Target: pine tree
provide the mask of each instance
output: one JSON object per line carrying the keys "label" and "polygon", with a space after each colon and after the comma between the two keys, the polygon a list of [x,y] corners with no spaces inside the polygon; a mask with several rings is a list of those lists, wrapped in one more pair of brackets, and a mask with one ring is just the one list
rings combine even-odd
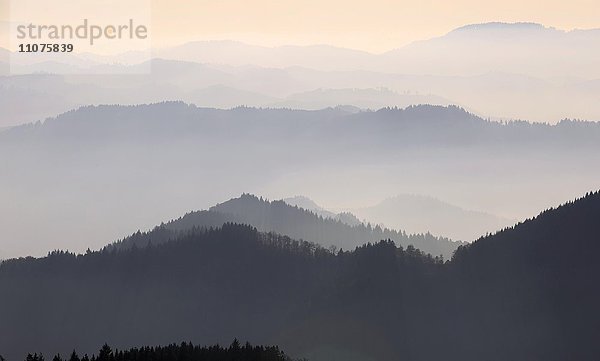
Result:
{"label": "pine tree", "polygon": [[111,361],[112,359],[113,354],[112,350],[108,344],[104,344],[99,352],[97,359],[97,361]]}
{"label": "pine tree", "polygon": [[76,351],[74,349],[69,359],[69,361],[81,361]]}

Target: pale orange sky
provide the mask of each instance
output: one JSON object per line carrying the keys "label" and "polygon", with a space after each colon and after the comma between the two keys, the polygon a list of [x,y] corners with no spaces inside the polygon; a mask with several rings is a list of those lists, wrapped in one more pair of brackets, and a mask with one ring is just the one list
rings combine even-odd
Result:
{"label": "pale orange sky", "polygon": [[[442,35],[457,27],[468,24],[494,21],[515,22],[522,21],[535,22],[565,30],[600,27],[600,0],[506,0],[502,1],[468,0],[445,1],[441,0],[302,0],[155,0],[147,2],[152,4],[152,41],[154,47],[163,47],[195,40],[209,40],[232,39],[260,45],[305,44],[327,44],[378,52],[396,48],[415,40],[420,40]],[[39,5],[49,3],[44,0],[12,0],[27,4],[32,17],[44,16],[44,11],[34,14]],[[8,21],[7,0],[0,0],[0,20]],[[84,15],[76,9],[60,9],[64,16],[78,18]],[[73,3],[85,3],[79,0]]]}
{"label": "pale orange sky", "polygon": [[600,0],[505,0],[501,1],[469,0],[315,0],[204,0],[191,2],[187,0],[153,1],[154,43],[181,42],[195,38],[226,39],[236,39],[258,44],[272,45],[283,44],[331,44],[377,52],[395,48],[415,40],[420,40],[442,35],[455,28],[467,24],[494,21],[516,22],[521,21],[536,22],[563,29],[600,27]]}

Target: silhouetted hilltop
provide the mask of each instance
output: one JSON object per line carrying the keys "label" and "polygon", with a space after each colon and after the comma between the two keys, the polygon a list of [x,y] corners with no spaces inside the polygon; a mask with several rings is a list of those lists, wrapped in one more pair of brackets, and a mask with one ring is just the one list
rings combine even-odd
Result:
{"label": "silhouetted hilltop", "polygon": [[296,206],[292,206],[282,201],[271,201],[248,194],[243,195],[212,207],[207,211],[190,212],[181,218],[162,225],[147,233],[137,233],[113,245],[118,248],[143,247],[148,245],[163,243],[175,238],[182,233],[195,229],[204,229],[221,227],[225,223],[246,224],[256,228],[262,232],[272,232],[288,236],[295,239],[310,241],[326,247],[342,248],[348,250],[369,242],[376,242],[383,239],[390,239],[404,247],[411,245],[427,253],[449,259],[454,251],[463,242],[455,242],[443,237],[436,237],[428,233],[409,235],[404,232],[361,223],[350,226],[349,222],[356,221],[356,218],[348,214],[342,214],[339,219],[324,217],[313,212]]}
{"label": "silhouetted hilltop", "polygon": [[600,193],[596,192],[460,249],[453,260],[445,263],[410,247],[398,248],[390,241],[382,241],[345,252],[333,252],[312,243],[293,240],[287,237],[262,233],[251,227],[227,224],[215,230],[193,230],[166,244],[120,251],[107,250],[79,255],[56,251],[47,257],[10,260],[0,263],[0,350],[12,361],[33,350],[47,354],[68,354],[73,347],[90,354],[105,342],[121,349],[143,344],[166,344],[177,338],[206,343],[227,342],[235,337],[261,344],[277,344],[294,356],[305,356],[315,361],[336,359],[353,360],[490,360],[595,360],[600,351],[595,332],[600,324],[598,280],[600,265],[597,261],[600,206]]}

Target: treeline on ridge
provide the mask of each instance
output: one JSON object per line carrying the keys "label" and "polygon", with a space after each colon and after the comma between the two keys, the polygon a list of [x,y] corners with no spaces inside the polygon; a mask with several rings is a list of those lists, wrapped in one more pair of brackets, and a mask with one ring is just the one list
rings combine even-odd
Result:
{"label": "treeline on ridge", "polygon": [[[149,346],[124,350],[114,350],[107,344],[103,345],[97,355],[92,355],[91,357],[86,354],[81,357],[74,349],[68,358],[63,358],[59,353],[52,358],[52,361],[291,361],[293,360],[276,346],[254,346],[247,342],[243,346],[236,338],[229,347],[223,347],[219,345],[207,346],[198,346],[191,343],[183,342],[180,344],[171,344],[167,346]],[[28,354],[24,361],[45,361],[44,355],[35,353],[33,354]],[[0,360],[4,360],[0,355]]]}

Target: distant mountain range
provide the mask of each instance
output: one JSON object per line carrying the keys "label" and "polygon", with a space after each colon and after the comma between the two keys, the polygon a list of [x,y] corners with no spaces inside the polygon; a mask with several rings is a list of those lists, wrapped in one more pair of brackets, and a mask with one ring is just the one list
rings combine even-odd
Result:
{"label": "distant mountain range", "polygon": [[56,251],[46,257],[10,260],[0,263],[0,349],[9,361],[21,359],[33,349],[46,355],[67,354],[74,348],[89,355],[106,342],[119,349],[148,344],[167,344],[175,340],[225,344],[235,337],[257,343],[277,344],[294,357],[306,357],[312,360],[466,360],[595,360],[600,351],[595,332],[600,324],[600,293],[596,286],[600,271],[597,255],[600,251],[599,235],[600,195],[598,191],[459,249],[451,261],[443,263],[410,247],[398,248],[389,240],[337,253],[314,244],[258,231],[252,227],[228,224],[213,230],[192,229],[170,242],[125,250],[110,249],[78,255]]}
{"label": "distant mountain range", "polygon": [[406,194],[389,198],[376,205],[369,207],[354,209],[350,212],[336,213],[328,211],[307,197],[299,196],[283,199],[286,203],[306,209],[323,216],[352,224],[360,223],[360,219],[367,220],[379,225],[387,226],[396,229],[403,229],[409,233],[418,234],[430,233],[438,235],[445,235],[454,240],[472,241],[489,233],[494,233],[514,224],[517,221],[481,212],[463,209],[457,206],[444,202],[432,197]]}
{"label": "distant mountain range", "polygon": [[[387,106],[403,107],[416,104],[460,105],[481,116],[503,119],[522,119],[554,123],[566,118],[600,120],[599,92],[597,84],[600,74],[596,64],[600,63],[600,30],[576,30],[567,32],[534,24],[513,24],[491,23],[463,27],[438,38],[422,41],[382,54],[371,54],[359,51],[325,46],[293,46],[269,48],[228,41],[194,42],[170,49],[157,50],[150,59],[147,54],[131,52],[114,58],[81,54],[55,59],[51,62],[36,62],[36,57],[27,57],[26,64],[12,63],[13,74],[25,73],[30,75],[5,77],[0,70],[0,102],[5,110],[0,117],[0,127],[41,120],[82,105],[99,104],[134,104],[179,100],[207,107],[228,108],[242,105],[260,107],[285,107],[311,110],[346,105],[375,110]],[[0,63],[8,63],[8,54],[5,49],[0,55]]]}
{"label": "distant mountain range", "polygon": [[269,68],[285,68],[295,66],[327,71],[338,70],[354,70],[367,68],[375,55],[367,52],[325,45],[267,47],[251,45],[240,42],[227,41],[200,41],[190,42],[183,45],[161,50],[156,53],[157,57],[168,59],[190,61],[200,63],[223,64],[235,66],[257,66]]}
{"label": "distant mountain range", "polygon": [[412,233],[420,233],[426,230],[435,234],[443,234],[455,240],[473,241],[489,233],[494,233],[506,227],[513,225],[517,221],[477,211],[466,210],[454,205],[446,203],[432,197],[413,195],[402,195],[389,198],[374,206],[353,210],[360,218],[367,219],[394,228],[407,230]]}
{"label": "distant mountain range", "polygon": [[[375,54],[330,46],[299,46],[261,47],[230,41],[193,42],[157,52],[158,57],[203,63],[224,64],[237,66],[252,65],[264,67],[286,68],[296,66],[326,71],[339,70],[345,71],[362,70],[406,74],[426,74],[446,76],[477,75],[492,72],[520,74],[543,78],[554,77],[577,77],[587,79],[600,78],[600,72],[593,64],[600,62],[600,52],[593,44],[600,44],[600,29],[566,31],[531,23],[489,23],[469,25],[456,29],[441,37],[416,42],[382,54]],[[565,58],[565,54],[579,55]]]}
{"label": "distant mountain range", "polygon": [[198,106],[228,109],[242,105],[246,106],[316,110],[339,106],[352,106],[360,110],[376,110],[388,106],[404,107],[414,104],[448,105],[454,102],[435,95],[404,91],[400,92],[384,88],[372,88],[376,83],[368,84],[363,88],[345,88],[355,86],[350,82],[326,81],[327,75],[320,78],[313,70],[306,74],[302,71],[288,71],[273,69],[243,69],[155,59],[147,64],[141,64],[140,67],[152,67],[152,73],[147,75],[136,74],[124,76],[98,75],[94,76],[76,75],[69,76],[40,74],[22,76],[0,77],[0,104],[5,110],[0,116],[0,125],[15,125],[42,120],[84,105],[95,104],[117,104],[128,105],[158,102],[168,100],[189,102]]}
{"label": "distant mountain range", "polygon": [[[300,67],[324,71],[349,71],[362,70],[388,73],[451,76],[477,75],[493,72],[520,74],[541,78],[561,78],[575,77],[585,79],[600,79],[600,71],[594,65],[600,61],[600,52],[595,45],[600,42],[600,29],[565,31],[533,23],[505,23],[493,22],[463,26],[439,37],[415,42],[403,47],[379,54],[325,45],[268,47],[252,45],[234,41],[195,41],[165,49],[156,49],[151,57],[207,64],[218,64],[234,66],[257,66],[267,68],[279,68]],[[58,58],[57,62],[65,61],[71,66],[75,66],[98,67],[102,64],[136,64],[148,59],[149,53],[129,52],[115,57],[105,57],[88,54]],[[35,58],[29,56],[25,59],[29,65],[35,63]],[[565,56],[569,54],[576,54],[579,56]]]}
{"label": "distant mountain range", "polygon": [[561,78],[576,77],[586,79],[594,79],[600,77],[600,72],[591,64],[600,60],[600,53],[597,48],[590,48],[590,44],[600,44],[600,29],[565,31],[533,23],[494,23],[468,25],[454,30],[443,36],[428,40],[415,42],[407,46],[384,54],[383,66],[389,66],[391,70],[403,69],[403,73],[413,73],[447,75],[467,74],[476,75],[492,71],[525,75],[542,78]]}

